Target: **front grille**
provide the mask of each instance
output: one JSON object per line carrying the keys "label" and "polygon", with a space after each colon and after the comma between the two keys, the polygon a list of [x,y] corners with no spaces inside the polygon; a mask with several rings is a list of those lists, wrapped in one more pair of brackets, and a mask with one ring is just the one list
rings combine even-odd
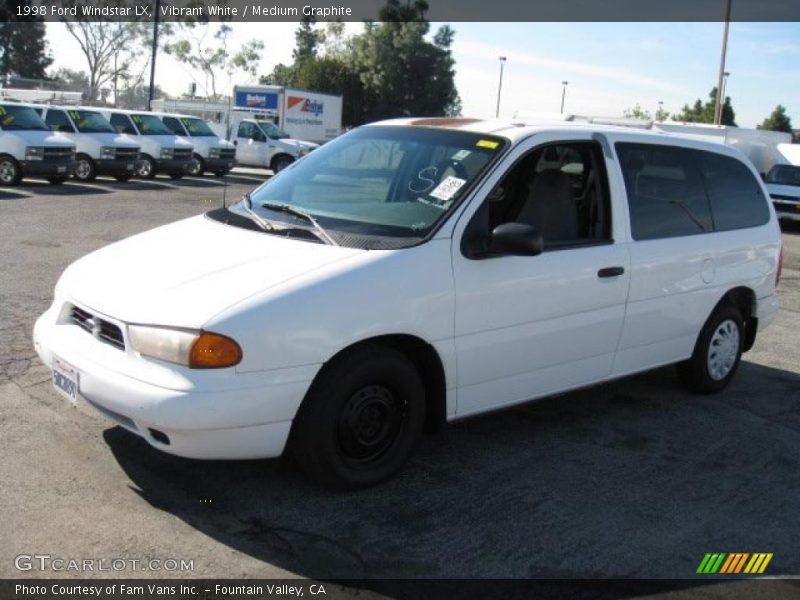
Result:
{"label": "front grille", "polygon": [[115,155],[116,160],[138,160],[139,151],[135,148],[116,148]]}
{"label": "front grille", "polygon": [[175,148],[173,154],[173,158],[177,160],[187,159],[191,158],[192,153],[192,149],[179,149]]}
{"label": "front grille", "polygon": [[219,154],[220,158],[225,159],[233,159],[235,156],[235,149],[220,149]]}
{"label": "front grille", "polygon": [[73,158],[74,153],[74,149],[71,147],[45,147],[43,155],[45,159],[56,160],[60,159],[64,160]]}
{"label": "front grille", "polygon": [[125,346],[123,335],[121,330],[118,326],[74,305],[70,312],[70,320],[100,341],[124,350]]}

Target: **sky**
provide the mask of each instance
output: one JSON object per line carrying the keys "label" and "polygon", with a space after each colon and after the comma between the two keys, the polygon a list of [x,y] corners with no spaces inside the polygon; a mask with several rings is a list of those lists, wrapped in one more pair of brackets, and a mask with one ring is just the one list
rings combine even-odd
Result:
{"label": "sky", "polygon": [[[490,117],[495,115],[501,56],[505,57],[500,116],[511,117],[518,110],[552,114],[560,111],[562,81],[567,81],[565,113],[615,117],[636,104],[653,113],[663,101],[663,109],[673,113],[700,97],[705,101],[711,88],[717,84],[723,23],[450,23],[456,33],[453,47],[457,84],[465,116]],[[755,127],[779,104],[784,105],[796,128],[800,127],[800,23],[731,23],[726,68],[730,74],[726,87],[741,127]],[[291,23],[234,23],[233,47],[253,37],[266,43],[258,74],[268,73],[277,62],[290,63],[296,25]],[[174,96],[185,92],[194,78],[202,91],[204,81],[168,55],[158,55],[156,84]],[[55,59],[53,67],[75,68],[84,64],[78,46],[61,23],[47,23],[48,40]],[[223,88],[252,82],[245,75],[228,82],[223,75]],[[347,33],[358,33],[362,26],[358,23],[347,23]]]}

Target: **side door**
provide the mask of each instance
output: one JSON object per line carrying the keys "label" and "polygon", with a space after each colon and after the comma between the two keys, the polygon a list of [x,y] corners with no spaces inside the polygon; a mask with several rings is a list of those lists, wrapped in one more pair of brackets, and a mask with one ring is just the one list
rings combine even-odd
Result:
{"label": "side door", "polygon": [[255,123],[244,121],[239,124],[235,141],[237,148],[236,152],[237,160],[242,164],[252,166],[264,166],[264,160],[262,156],[265,136]]}
{"label": "side door", "polygon": [[[609,184],[608,171],[616,166],[605,138],[593,139],[590,132],[538,134],[520,144],[481,188],[455,227],[453,242],[453,265],[456,295],[455,338],[458,367],[458,415],[467,415],[555,393],[609,377],[623,322],[629,282],[629,257],[624,237],[625,221],[619,218],[619,199],[611,197],[616,188]],[[536,256],[494,255],[470,256],[469,245],[504,222],[531,224],[543,235],[544,251]]]}

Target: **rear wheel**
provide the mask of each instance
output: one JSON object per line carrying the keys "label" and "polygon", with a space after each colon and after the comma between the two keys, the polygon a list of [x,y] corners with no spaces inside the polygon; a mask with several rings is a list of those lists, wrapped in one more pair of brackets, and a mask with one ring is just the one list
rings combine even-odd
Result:
{"label": "rear wheel", "polygon": [[415,447],[423,428],[425,413],[425,389],[419,374],[413,364],[400,352],[377,345],[368,345],[348,353],[328,364],[315,382],[303,403],[294,424],[289,444],[297,462],[311,478],[321,483],[340,487],[357,488],[374,485],[391,477],[403,466]]}
{"label": "rear wheel", "polygon": [[738,368],[743,348],[744,332],[744,325],[740,310],[730,305],[722,305],[717,308],[709,318],[701,331],[691,358],[677,365],[678,376],[690,391],[707,394],[718,392],[727,386]]}
{"label": "rear wheel", "polygon": [[15,186],[22,180],[22,173],[18,163],[11,156],[2,156],[0,159],[0,184],[7,186]]}
{"label": "rear wheel", "polygon": [[76,159],[76,165],[74,173],[74,178],[82,182],[90,182],[96,179],[96,170],[93,159],[85,154],[79,154]]}
{"label": "rear wheel", "polygon": [[197,154],[193,154],[192,158],[189,163],[187,171],[190,176],[202,176],[205,171],[205,164],[203,158]]}
{"label": "rear wheel", "polygon": [[156,169],[155,162],[153,158],[147,155],[142,155],[139,166],[137,170],[137,175],[142,178],[147,179],[153,179],[156,175]]}

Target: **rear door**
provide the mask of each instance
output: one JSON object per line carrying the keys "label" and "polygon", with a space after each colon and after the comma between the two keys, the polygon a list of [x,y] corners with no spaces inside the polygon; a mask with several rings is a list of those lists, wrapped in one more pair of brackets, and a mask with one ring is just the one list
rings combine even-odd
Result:
{"label": "rear door", "polygon": [[[492,175],[459,222],[454,233],[453,261],[456,295],[455,340],[458,363],[458,415],[465,415],[519,402],[608,378],[623,322],[629,279],[629,260],[626,244],[615,239],[625,226],[615,215],[617,207],[607,175],[614,162],[601,141],[592,139],[592,133],[572,132],[539,134],[518,146],[506,160],[504,172]],[[536,226],[544,235],[545,251],[537,256],[498,256],[490,258],[468,258],[460,243],[479,220],[488,218],[487,232],[502,223],[518,221]]]}

